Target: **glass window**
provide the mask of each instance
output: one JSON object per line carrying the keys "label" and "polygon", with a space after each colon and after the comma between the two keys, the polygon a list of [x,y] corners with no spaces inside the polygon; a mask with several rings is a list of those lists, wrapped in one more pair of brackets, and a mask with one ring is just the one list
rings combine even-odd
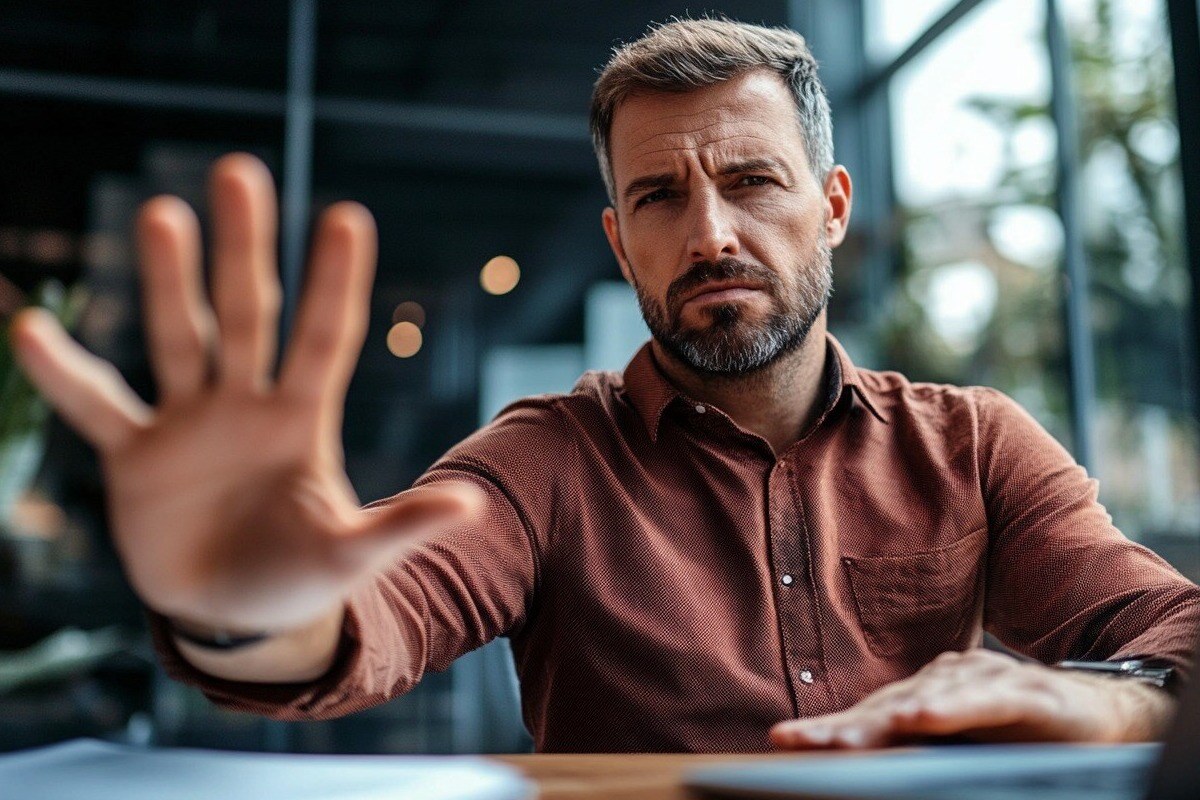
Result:
{"label": "glass window", "polygon": [[886,61],[901,52],[955,4],[958,0],[908,0],[902,3],[890,0],[865,0],[866,28],[866,46],[868,59],[878,62]]}
{"label": "glass window", "polygon": [[1039,0],[993,0],[966,17],[896,75],[890,86],[900,256],[885,324],[886,361],[917,380],[992,385],[1010,394],[1065,443],[1069,439],[1064,338],[1059,285],[1063,232],[1054,204],[1055,127],[1050,115],[1050,71],[1044,36],[1044,4]]}
{"label": "glass window", "polygon": [[1179,565],[1192,571],[1200,566],[1194,539],[1200,529],[1200,489],[1196,429],[1189,399],[1189,368],[1194,362],[1187,316],[1191,290],[1183,243],[1183,209],[1171,55],[1164,3],[1159,0],[1065,0],[1060,4],[1071,44],[1073,77],[1080,137],[1082,234],[1088,261],[1092,328],[1096,355],[1098,457],[1101,497],[1125,534],[1148,541],[1166,555],[1192,553],[1192,563]]}

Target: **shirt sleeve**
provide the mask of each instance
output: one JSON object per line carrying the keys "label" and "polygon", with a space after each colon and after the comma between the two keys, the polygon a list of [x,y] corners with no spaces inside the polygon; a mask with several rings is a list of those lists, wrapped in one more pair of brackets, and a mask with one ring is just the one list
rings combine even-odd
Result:
{"label": "shirt sleeve", "polygon": [[[499,636],[511,634],[524,625],[540,576],[540,555],[548,529],[556,484],[555,451],[563,453],[556,435],[562,428],[553,405],[534,398],[508,407],[495,421],[452,449],[413,485],[423,487],[449,481],[468,482],[479,488],[485,499],[479,514],[425,539],[349,594],[338,653],[329,672],[315,683],[271,684],[229,681],[215,678],[191,666],[176,650],[163,618],[150,613],[152,641],[169,676],[199,688],[219,706],[285,720],[324,719],[348,714],[389,700],[413,688],[427,670],[443,671],[459,656]],[[366,505],[367,510],[393,502],[404,493]]]}
{"label": "shirt sleeve", "polygon": [[977,388],[979,468],[990,531],[984,626],[1006,645],[1048,664],[1066,659],[1099,660],[1142,658],[1168,663],[1186,680],[1200,624],[1200,589],[1152,551],[1126,538],[1112,523],[1112,518],[1098,501],[1098,483],[1017,403],[994,389]]}

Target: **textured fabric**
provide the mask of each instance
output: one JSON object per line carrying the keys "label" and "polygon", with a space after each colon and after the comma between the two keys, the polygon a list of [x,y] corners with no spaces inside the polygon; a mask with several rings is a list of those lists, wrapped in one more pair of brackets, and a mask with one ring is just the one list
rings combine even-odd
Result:
{"label": "textured fabric", "polygon": [[184,664],[159,626],[155,636],[170,672],[230,707],[291,719],[335,716],[388,700],[495,636],[511,636],[522,689],[525,720],[540,751],[753,751],[769,749],[767,730],[775,721],[844,709],[884,684],[906,677],[942,651],[976,647],[985,628],[1010,646],[1042,661],[1147,656],[1184,667],[1200,617],[1200,590],[1150,551],[1122,537],[1097,499],[1097,484],[1026,412],[994,389],[913,383],[896,373],[856,369],[833,337],[828,337],[825,411],[796,444],[777,457],[765,440],[738,428],[723,412],[680,395],[659,371],[647,345],[623,373],[586,373],[571,393],[520,400],[437,462],[417,484],[468,480],[488,493],[483,515],[424,543],[349,599],[341,654],[328,677],[312,685],[266,686],[213,680]]}

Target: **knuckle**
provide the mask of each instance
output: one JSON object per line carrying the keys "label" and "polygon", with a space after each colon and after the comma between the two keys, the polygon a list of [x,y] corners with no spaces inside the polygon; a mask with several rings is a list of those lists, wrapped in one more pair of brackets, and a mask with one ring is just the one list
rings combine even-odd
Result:
{"label": "knuckle", "polygon": [[945,651],[936,656],[928,665],[931,669],[938,670],[943,670],[956,667],[961,664],[964,659],[964,654],[954,651]]}
{"label": "knuckle", "polygon": [[326,360],[339,352],[341,342],[336,328],[328,325],[311,326],[305,333],[303,340],[297,344],[302,347],[304,355],[309,359]]}
{"label": "knuckle", "polygon": [[173,365],[184,359],[191,359],[203,351],[204,347],[202,339],[193,333],[171,329],[159,338],[156,344],[156,349],[159,353],[168,363]]}

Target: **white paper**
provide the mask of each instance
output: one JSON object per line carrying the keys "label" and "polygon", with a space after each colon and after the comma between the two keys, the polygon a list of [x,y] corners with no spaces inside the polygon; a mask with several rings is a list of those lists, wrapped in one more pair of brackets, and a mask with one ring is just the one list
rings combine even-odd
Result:
{"label": "white paper", "polygon": [[9,800],[335,800],[516,800],[535,796],[531,785],[511,768],[473,757],[343,756],[248,753],[187,749],[143,749],[84,738],[44,748],[0,755],[0,799]]}

